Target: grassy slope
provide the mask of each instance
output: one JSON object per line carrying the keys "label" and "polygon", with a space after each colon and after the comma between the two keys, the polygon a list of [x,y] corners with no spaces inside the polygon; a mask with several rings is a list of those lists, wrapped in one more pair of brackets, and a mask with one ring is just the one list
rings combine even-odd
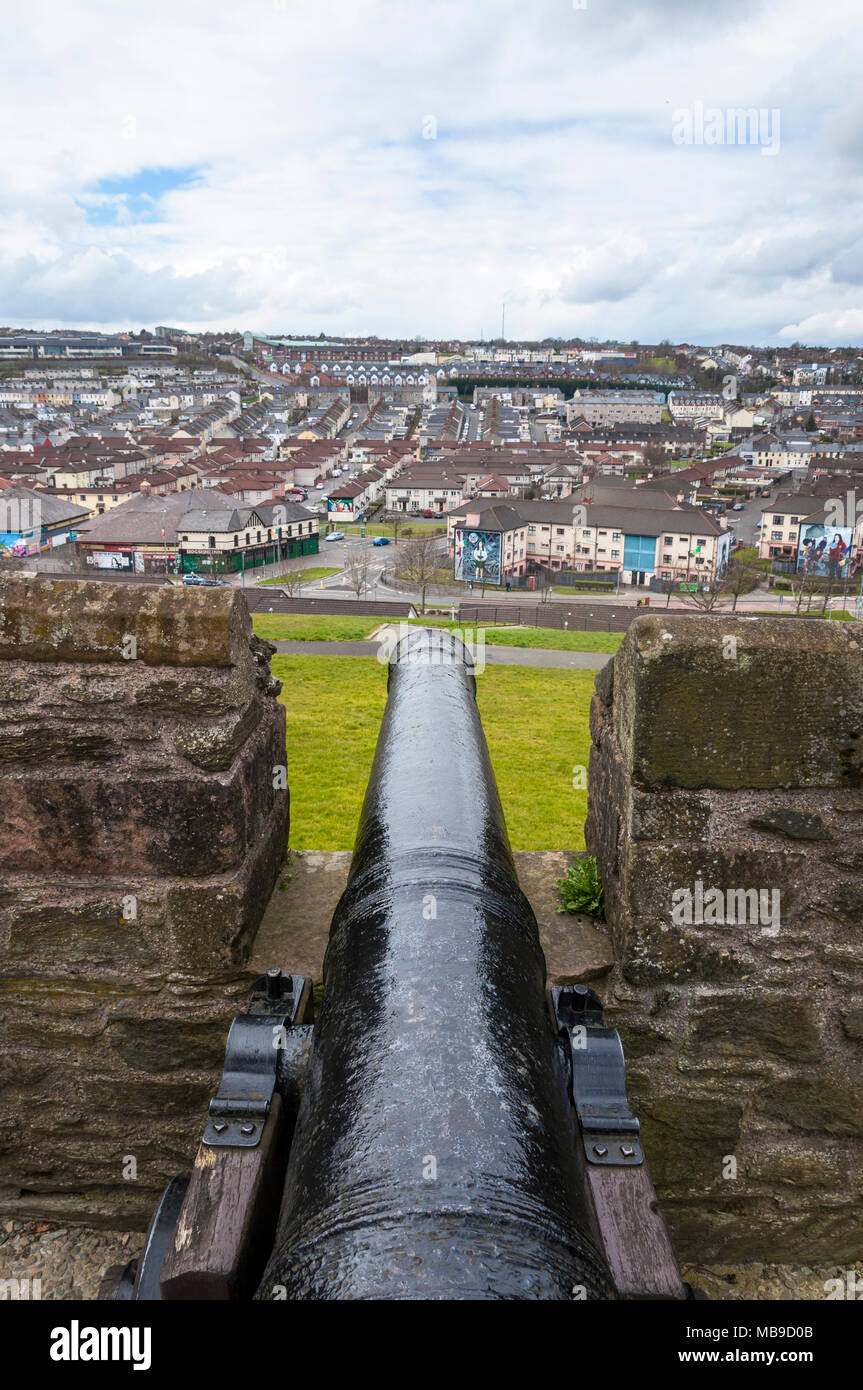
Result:
{"label": "grassy slope", "polygon": [[[380,624],[379,619],[341,615],[286,615],[257,613],[253,615],[254,630],[260,636],[270,640],[303,640],[326,641],[367,640]],[[615,653],[622,639],[622,634],[610,633],[500,627],[484,629],[486,644],[524,648]],[[449,620],[417,619],[427,625],[463,631],[472,638],[476,635],[473,625],[460,625]]]}
{"label": "grassy slope", "polygon": [[[595,676],[591,671],[488,667],[478,680],[478,700],[514,849],[582,848],[587,791],[572,789],[573,767],[587,765],[589,745],[587,714]],[[272,672],[285,683],[281,698],[287,709],[289,782],[291,791],[291,846],[298,849],[326,850],[351,849],[386,698],[386,667],[373,659],[299,655],[274,656]]]}
{"label": "grassy slope", "polygon": [[253,617],[253,629],[259,636],[272,641],[286,640],[331,641],[366,640],[381,623],[377,618],[345,615],[307,614],[279,614],[255,613]]}

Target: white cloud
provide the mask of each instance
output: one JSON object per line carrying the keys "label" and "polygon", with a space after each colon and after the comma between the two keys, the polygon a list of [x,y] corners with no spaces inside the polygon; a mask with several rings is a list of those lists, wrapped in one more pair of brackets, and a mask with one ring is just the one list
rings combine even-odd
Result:
{"label": "white cloud", "polygon": [[[110,0],[36,0],[7,27],[6,79],[0,98],[5,130],[3,206],[0,210],[0,317],[13,324],[72,322],[110,326],[162,322],[284,330],[474,335],[496,331],[504,296],[510,333],[777,341],[789,324],[852,324],[863,301],[856,247],[861,205],[858,81],[861,47],[855,0],[783,0],[782,10],[746,0],[715,6],[711,0],[590,0],[583,11],[567,0],[425,0],[421,7],[376,0],[254,0],[242,7],[219,0],[153,1],[140,16],[122,16]],[[782,143],[777,157],[764,160],[756,148],[679,147],[671,140],[672,112],[695,104],[781,109]],[[144,205],[98,184],[162,168],[199,171],[197,179]]]}

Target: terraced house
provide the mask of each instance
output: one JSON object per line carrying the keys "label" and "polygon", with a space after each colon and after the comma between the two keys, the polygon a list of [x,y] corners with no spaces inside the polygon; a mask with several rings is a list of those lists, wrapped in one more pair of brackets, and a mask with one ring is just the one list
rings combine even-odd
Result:
{"label": "terraced house", "polygon": [[178,550],[181,572],[219,573],[240,572],[283,559],[319,552],[319,519],[300,504],[287,502],[247,507],[231,507],[207,498],[207,505],[191,510],[181,517],[178,526]]}
{"label": "terraced house", "polygon": [[590,496],[548,502],[514,500],[483,507],[478,500],[465,503],[448,514],[448,541],[454,555],[463,536],[500,536],[502,577],[517,577],[544,570],[608,571],[620,574],[621,583],[648,587],[652,579],[708,583],[726,571],[732,539],[727,527],[700,508],[681,502],[660,488],[592,485]]}

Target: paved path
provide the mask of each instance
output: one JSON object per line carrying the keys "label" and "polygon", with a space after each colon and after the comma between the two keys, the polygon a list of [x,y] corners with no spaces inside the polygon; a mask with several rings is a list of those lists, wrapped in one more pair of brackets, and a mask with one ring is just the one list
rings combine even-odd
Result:
{"label": "paved path", "polygon": [[[600,670],[611,658],[609,654],[601,653],[493,646],[487,644],[483,647],[486,664]],[[284,640],[274,642],[278,653],[293,654],[364,657],[378,656],[379,644],[375,641],[298,641]]]}

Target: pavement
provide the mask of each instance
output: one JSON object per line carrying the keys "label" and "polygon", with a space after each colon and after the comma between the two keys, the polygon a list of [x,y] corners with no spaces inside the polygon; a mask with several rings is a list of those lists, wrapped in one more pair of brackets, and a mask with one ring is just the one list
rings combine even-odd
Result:
{"label": "pavement", "polygon": [[[613,658],[607,653],[586,652],[493,646],[483,643],[482,656],[487,665],[515,665],[519,666],[599,670]],[[282,640],[274,644],[278,653],[287,654],[363,657],[379,657],[381,650],[379,641],[303,641]]]}

